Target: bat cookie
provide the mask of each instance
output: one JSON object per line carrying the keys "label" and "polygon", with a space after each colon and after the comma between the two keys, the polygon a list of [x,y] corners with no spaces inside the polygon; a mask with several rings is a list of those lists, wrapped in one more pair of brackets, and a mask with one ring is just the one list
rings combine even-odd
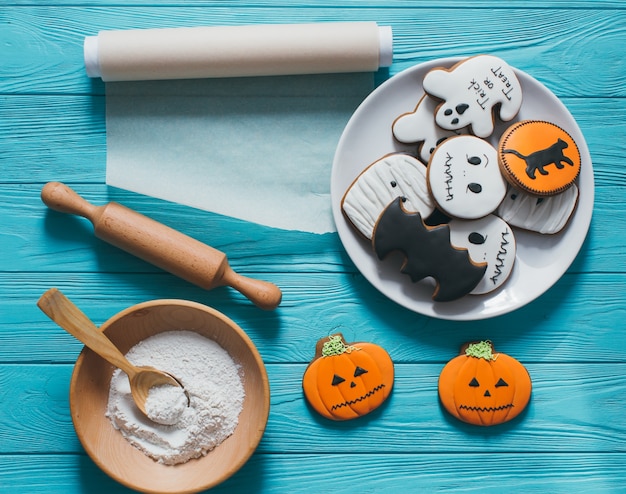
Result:
{"label": "bat cookie", "polygon": [[522,102],[522,91],[520,83],[512,67],[498,57],[487,55],[478,55],[459,62],[450,69],[439,68],[429,71],[424,78],[423,87],[426,93],[442,102],[436,111],[435,120],[440,127],[450,130],[456,130],[469,127],[474,135],[485,138],[494,132],[494,115],[496,111],[502,121],[511,121],[520,110]]}
{"label": "bat cookie", "polygon": [[487,263],[476,263],[471,260],[467,250],[453,247],[450,242],[450,230],[448,225],[429,227],[425,225],[420,214],[407,212],[398,197],[383,212],[375,226],[373,238],[373,247],[378,258],[382,260],[393,251],[399,251],[406,257],[400,271],[410,276],[412,281],[416,282],[428,277],[433,277],[437,284],[433,296],[433,300],[442,302],[455,300],[471,292],[481,280],[487,268]]}
{"label": "bat cookie", "polygon": [[395,198],[399,197],[403,200],[405,209],[414,212],[419,212],[425,217],[429,216],[434,210],[434,204],[428,190],[426,179],[426,168],[420,161],[410,155],[399,153],[392,153],[381,158],[367,167],[350,186],[342,199],[341,206],[343,214],[356,229],[367,239],[371,239],[375,223],[382,212]]}

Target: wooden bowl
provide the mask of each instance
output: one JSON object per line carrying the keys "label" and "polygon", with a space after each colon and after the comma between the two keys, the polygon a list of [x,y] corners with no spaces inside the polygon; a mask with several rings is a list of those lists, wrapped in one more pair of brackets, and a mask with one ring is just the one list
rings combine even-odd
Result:
{"label": "wooden bowl", "polygon": [[105,416],[111,378],[115,368],[89,349],[84,348],[77,360],[72,376],[70,388],[70,406],[72,418],[77,435],[87,453],[102,470],[119,482],[133,489],[151,493],[192,493],[211,488],[228,478],[241,468],[253,453],[261,440],[268,419],[270,395],[268,378],[264,364],[254,344],[242,329],[226,316],[211,308],[194,302],[178,300],[155,300],[132,306],[109,319],[101,328],[123,353],[142,340],[155,334],[176,329],[192,330],[215,341],[224,348],[243,369],[245,397],[241,414],[234,433],[206,456],[173,466],[168,466],[158,463],[130,444]]}

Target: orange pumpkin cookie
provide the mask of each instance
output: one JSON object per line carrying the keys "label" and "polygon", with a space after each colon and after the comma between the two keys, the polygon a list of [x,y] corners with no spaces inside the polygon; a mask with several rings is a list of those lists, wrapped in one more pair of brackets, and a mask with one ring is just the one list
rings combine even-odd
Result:
{"label": "orange pumpkin cookie", "polygon": [[543,196],[549,196],[562,192],[574,183],[580,172],[581,164],[581,157],[578,147],[570,135],[564,130],[555,124],[543,121],[525,120],[517,123],[507,129],[500,138],[498,149],[499,165],[504,176],[512,185],[532,194]]}
{"label": "orange pumpkin cookie", "polygon": [[314,358],[305,371],[302,384],[305,397],[313,408],[324,417],[337,421],[353,419],[365,415],[380,406],[386,399],[392,390],[394,378],[393,362],[387,352],[380,346],[370,343],[358,343],[346,344],[341,334],[336,334],[318,341]]}
{"label": "orange pumpkin cookie", "polygon": [[495,354],[490,341],[468,344],[461,354],[446,364],[439,377],[438,390],[441,402],[446,410],[461,421],[476,425],[485,426],[497,425],[509,421],[519,415],[529,402],[532,386],[530,377],[525,367],[517,360],[503,353]]}

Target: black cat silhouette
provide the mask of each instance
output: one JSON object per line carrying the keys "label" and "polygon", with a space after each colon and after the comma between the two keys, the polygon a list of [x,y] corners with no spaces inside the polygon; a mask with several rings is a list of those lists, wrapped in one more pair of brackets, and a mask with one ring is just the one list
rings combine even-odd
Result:
{"label": "black cat silhouette", "polygon": [[572,166],[574,165],[573,161],[562,153],[568,147],[568,143],[559,138],[556,143],[544,149],[536,151],[526,156],[513,149],[506,149],[501,152],[513,154],[526,161],[526,173],[531,179],[535,179],[535,172],[538,170],[540,174],[545,175],[550,174],[543,167],[553,164],[559,169],[565,168],[562,162],[567,163]]}

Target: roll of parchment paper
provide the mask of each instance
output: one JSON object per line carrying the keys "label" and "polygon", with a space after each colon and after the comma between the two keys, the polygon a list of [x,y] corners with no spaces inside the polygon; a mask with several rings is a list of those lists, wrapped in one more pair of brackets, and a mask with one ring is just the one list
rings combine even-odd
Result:
{"label": "roll of parchment paper", "polygon": [[119,31],[100,31],[98,35],[85,38],[84,55],[88,77],[101,77],[103,81],[129,81],[310,74],[377,71],[380,67],[391,66],[393,45],[391,27],[379,26],[374,22],[347,22],[341,23],[228,26],[150,29]]}

